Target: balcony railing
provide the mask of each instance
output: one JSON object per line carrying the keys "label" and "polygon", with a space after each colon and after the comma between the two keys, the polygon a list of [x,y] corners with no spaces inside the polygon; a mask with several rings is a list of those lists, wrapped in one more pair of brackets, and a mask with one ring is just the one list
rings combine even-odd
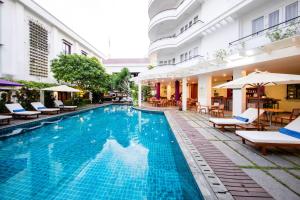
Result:
{"label": "balcony railing", "polygon": [[166,39],[176,38],[180,36],[180,35],[184,33],[195,25],[200,22],[203,23],[204,23],[203,21],[198,19],[197,21],[196,21],[190,26],[182,32],[181,32],[177,34],[176,33],[170,36],[168,36],[162,37],[151,42],[150,45],[158,41]]}
{"label": "balcony railing", "polygon": [[283,22],[273,26],[267,28],[252,34],[246,36],[234,41],[230,42],[229,45],[230,47],[241,44],[250,40],[251,40],[256,37],[261,35],[265,35],[269,32],[275,31],[278,30],[284,30],[293,25],[299,25],[300,23],[300,16],[294,18],[293,19],[287,20]]}
{"label": "balcony railing", "polygon": [[175,63],[161,64],[157,65],[158,67],[163,66],[175,66],[188,62],[192,60],[194,60],[198,58],[199,59],[205,57],[201,55],[196,55],[194,56],[179,62]]}

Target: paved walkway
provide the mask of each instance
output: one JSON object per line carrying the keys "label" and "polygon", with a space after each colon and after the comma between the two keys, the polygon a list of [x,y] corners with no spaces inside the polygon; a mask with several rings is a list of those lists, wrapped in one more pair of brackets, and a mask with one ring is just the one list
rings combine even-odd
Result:
{"label": "paved walkway", "polygon": [[259,151],[248,144],[242,144],[241,139],[232,132],[222,132],[212,127],[208,120],[208,116],[201,115],[193,112],[168,111],[191,141],[198,151],[203,157],[227,189],[235,199],[270,199],[270,198],[286,200],[296,200],[300,199],[300,153],[299,149],[284,149],[278,148],[269,150],[267,156],[261,155]]}

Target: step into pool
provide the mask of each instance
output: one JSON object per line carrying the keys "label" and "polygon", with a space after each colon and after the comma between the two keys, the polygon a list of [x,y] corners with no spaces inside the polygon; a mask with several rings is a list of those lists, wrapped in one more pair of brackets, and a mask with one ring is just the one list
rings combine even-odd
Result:
{"label": "step into pool", "polygon": [[131,200],[140,199],[191,199],[195,200],[203,198],[184,157],[164,115],[165,114],[139,111],[133,109],[129,106],[119,106],[115,105],[95,109],[60,120],[53,123],[46,123],[40,127],[15,136],[0,140],[0,199],[44,199],[126,199]]}

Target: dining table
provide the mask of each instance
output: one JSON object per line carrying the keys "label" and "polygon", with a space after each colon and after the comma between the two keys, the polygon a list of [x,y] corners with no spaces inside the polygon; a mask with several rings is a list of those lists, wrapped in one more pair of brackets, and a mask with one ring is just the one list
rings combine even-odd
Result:
{"label": "dining table", "polygon": [[264,110],[266,113],[267,117],[269,121],[269,126],[272,127],[272,116],[275,114],[281,113],[286,111],[282,110],[284,109],[272,108],[264,108]]}

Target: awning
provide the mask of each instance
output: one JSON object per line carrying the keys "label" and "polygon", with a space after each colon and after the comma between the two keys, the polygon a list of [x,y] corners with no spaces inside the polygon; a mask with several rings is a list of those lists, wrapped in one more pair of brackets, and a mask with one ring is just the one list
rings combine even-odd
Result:
{"label": "awning", "polygon": [[2,86],[15,87],[19,86],[23,86],[23,84],[18,83],[6,80],[2,79],[0,79],[0,88]]}
{"label": "awning", "polygon": [[59,85],[61,86],[57,86],[46,88],[40,90],[44,91],[48,91],[61,92],[81,92],[80,90],[64,85]]}

